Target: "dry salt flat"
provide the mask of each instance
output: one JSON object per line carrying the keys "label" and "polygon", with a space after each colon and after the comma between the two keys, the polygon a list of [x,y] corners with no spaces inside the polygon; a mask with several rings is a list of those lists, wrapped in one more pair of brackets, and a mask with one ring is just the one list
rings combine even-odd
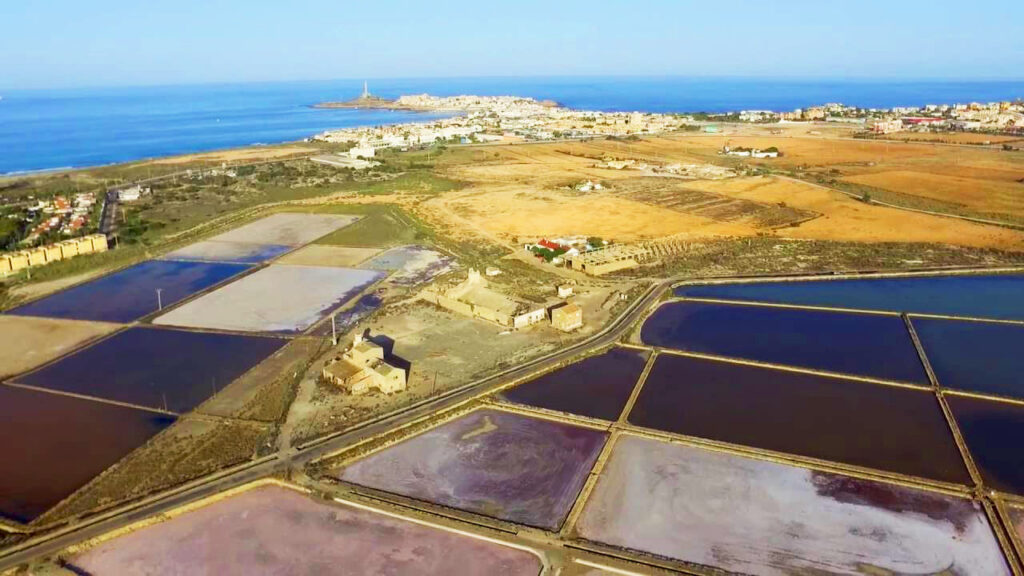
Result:
{"label": "dry salt flat", "polygon": [[429,281],[438,276],[454,269],[456,265],[450,258],[434,250],[420,246],[399,246],[377,255],[362,265],[366,268],[393,272],[390,281],[395,284],[406,285],[415,285]]}
{"label": "dry salt flat", "polygon": [[384,276],[382,271],[325,267],[272,265],[201,297],[154,320],[154,324],[248,332],[301,332]]}
{"label": "dry salt flat", "polygon": [[225,242],[235,242],[255,244],[272,244],[294,246],[302,246],[330,233],[349,225],[359,219],[359,216],[292,213],[277,213],[212,238],[211,240]]}
{"label": "dry salt flat", "polygon": [[233,262],[257,264],[272,259],[293,249],[290,245],[273,244],[232,242],[209,240],[189,245],[165,255],[161,259],[172,260],[201,261],[214,262]]}
{"label": "dry salt flat", "polygon": [[311,244],[287,255],[278,260],[279,264],[300,265],[345,267],[355,267],[376,255],[382,250],[375,248],[365,248]]}
{"label": "dry salt flat", "polygon": [[285,487],[270,486],[250,490],[123,536],[108,540],[71,558],[71,565],[85,573],[97,575],[150,575],[181,576],[235,574],[307,575],[312,574],[381,575],[398,576],[462,574],[496,576],[536,576],[541,570],[541,560],[532,553],[347,506],[322,503]]}
{"label": "dry salt flat", "polygon": [[1005,576],[1011,574],[981,506],[969,500],[884,483],[867,481],[629,435],[620,438],[575,529],[586,539],[734,572],[762,576],[789,576],[793,574],[889,574]]}

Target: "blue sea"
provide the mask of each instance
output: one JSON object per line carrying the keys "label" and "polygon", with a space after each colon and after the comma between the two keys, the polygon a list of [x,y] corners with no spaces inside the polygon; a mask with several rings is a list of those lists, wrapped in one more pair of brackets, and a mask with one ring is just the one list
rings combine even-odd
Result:
{"label": "blue sea", "polygon": [[[328,129],[430,120],[441,116],[408,112],[313,109],[312,105],[325,100],[346,100],[356,96],[362,91],[362,80],[43,90],[10,90],[0,94],[0,173],[94,166],[162,156],[258,144],[271,144],[302,139]],[[786,110],[834,101],[865,107],[911,106],[935,103],[1008,100],[1024,97],[1024,81],[927,81],[809,80],[746,78],[619,77],[501,78],[415,79],[371,80],[370,92],[385,97],[424,92],[440,96],[463,94],[520,95],[553,100],[572,108],[614,111],[687,112],[721,112],[748,109]]]}

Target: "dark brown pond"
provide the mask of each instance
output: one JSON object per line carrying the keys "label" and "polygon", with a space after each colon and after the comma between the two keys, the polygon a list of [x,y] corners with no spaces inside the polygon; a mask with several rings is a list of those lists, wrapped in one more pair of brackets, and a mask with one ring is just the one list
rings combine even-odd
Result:
{"label": "dark brown pond", "polygon": [[708,360],[666,355],[659,356],[628,419],[634,424],[659,430],[955,483],[971,481],[934,393],[930,392]]}
{"label": "dark brown pond", "polygon": [[588,358],[506,391],[499,396],[511,402],[612,421],[617,420],[630,397],[650,353],[626,348],[615,348],[606,353]]}
{"label": "dark brown pond", "polygon": [[0,515],[21,522],[31,521],[84,485],[97,475],[172,423],[173,418],[146,411],[60,395],[0,385],[0,436],[3,440],[4,457],[0,461]]}
{"label": "dark brown pond", "polygon": [[986,485],[1000,491],[1024,495],[1024,419],[1024,407],[1008,403],[948,395],[947,400],[969,449]]}

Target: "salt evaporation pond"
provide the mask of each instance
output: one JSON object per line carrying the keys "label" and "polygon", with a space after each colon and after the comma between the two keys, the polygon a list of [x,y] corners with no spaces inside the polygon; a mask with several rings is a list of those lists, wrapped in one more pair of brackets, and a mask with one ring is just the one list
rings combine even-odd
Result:
{"label": "salt evaporation pond", "polygon": [[331,323],[325,322],[312,331],[313,334],[322,336],[329,335],[335,330],[338,335],[343,334],[354,327],[360,322],[367,317],[382,304],[381,298],[375,294],[364,294],[349,307],[334,314],[334,324],[333,329]]}
{"label": "salt evaporation pond", "polygon": [[882,470],[953,483],[972,483],[937,399],[931,391],[891,386],[661,353],[653,367],[630,414],[629,421],[640,426],[663,431]]}
{"label": "salt evaporation pond", "polygon": [[1011,574],[981,505],[969,500],[885,483],[869,481],[627,435],[618,440],[575,529],[585,539],[726,571],[761,576],[789,576],[795,574],[947,574],[989,576]]}
{"label": "salt evaporation pond", "polygon": [[343,468],[335,475],[343,481],[496,518],[557,531],[573,505],[607,437],[605,432],[484,408],[372,455]]}
{"label": "salt evaporation pond", "polygon": [[942,315],[1024,320],[1024,274],[1008,274],[1004,275],[961,275],[945,276],[768,282],[690,286],[681,286],[675,289],[676,296],[750,301]]}
{"label": "salt evaporation pond", "polygon": [[69,562],[78,573],[132,575],[169,574],[344,574],[354,576],[402,576],[467,574],[485,576],[537,576],[541,569],[540,557],[528,552],[348,506],[319,501],[287,488],[272,486],[251,489],[131,533],[108,540],[72,557]]}
{"label": "salt evaporation pond", "polygon": [[359,216],[297,213],[277,213],[211,238],[216,241],[262,244],[275,244],[295,247],[307,244],[330,233],[345,227],[359,219]]}
{"label": "salt evaporation pond", "polygon": [[253,332],[297,333],[303,331],[383,277],[383,272],[368,270],[327,267],[272,265],[205,295],[155,319],[154,324],[198,328]]}
{"label": "salt evaporation pond", "polygon": [[1019,399],[1024,399],[1024,360],[1020,357],[1024,350],[1024,325],[922,318],[914,317],[912,321],[940,386],[968,391]]}
{"label": "salt evaporation pond", "polygon": [[194,294],[224,281],[251,268],[245,264],[166,261],[147,261],[128,268],[13,309],[9,314],[127,323],[159,310],[159,304],[168,307]]}
{"label": "salt evaporation pond", "polygon": [[284,345],[286,339],[136,327],[131,328],[36,371],[18,378],[18,383],[159,409],[166,408],[171,411],[181,413],[191,410]]}
{"label": "salt evaporation pond", "polygon": [[4,454],[0,461],[0,516],[22,522],[32,521],[174,422],[174,418],[162,414],[68,396],[9,386],[0,385],[0,438],[4,439]]}
{"label": "salt evaporation pond", "polygon": [[273,244],[263,244],[232,242],[210,240],[190,245],[162,256],[166,260],[176,260],[218,262],[232,262],[258,264],[272,259],[293,249],[292,246]]}
{"label": "salt evaporation pond", "polygon": [[393,283],[399,285],[415,285],[430,281],[434,278],[453,269],[455,265],[450,258],[434,250],[420,246],[401,246],[384,251],[361,265],[366,268],[393,272],[389,280]]}
{"label": "salt evaporation pond", "polygon": [[536,379],[502,392],[499,397],[510,402],[612,421],[618,420],[634,388],[649,356],[649,352],[623,348],[615,348],[605,353],[587,358],[568,366],[543,375]]}
{"label": "salt evaporation pond", "polygon": [[972,456],[988,488],[1024,496],[1024,450],[1021,443],[1024,438],[1024,406],[1003,402],[947,395],[947,400]]}
{"label": "salt evaporation pond", "polygon": [[646,344],[689,351],[827,371],[929,385],[928,378],[903,320],[898,316],[802,310],[745,305],[731,305],[684,301],[664,304],[644,323],[640,336]]}

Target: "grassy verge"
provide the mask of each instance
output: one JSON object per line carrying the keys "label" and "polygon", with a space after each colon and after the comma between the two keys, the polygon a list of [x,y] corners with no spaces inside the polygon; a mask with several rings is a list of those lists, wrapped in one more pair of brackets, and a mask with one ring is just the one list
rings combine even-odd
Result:
{"label": "grassy verge", "polygon": [[420,243],[432,243],[434,233],[423,223],[395,205],[383,204],[349,205],[338,204],[315,207],[310,212],[325,213],[358,214],[364,216],[360,220],[346,227],[336,231],[318,240],[317,244],[363,247],[387,247],[405,244]]}

